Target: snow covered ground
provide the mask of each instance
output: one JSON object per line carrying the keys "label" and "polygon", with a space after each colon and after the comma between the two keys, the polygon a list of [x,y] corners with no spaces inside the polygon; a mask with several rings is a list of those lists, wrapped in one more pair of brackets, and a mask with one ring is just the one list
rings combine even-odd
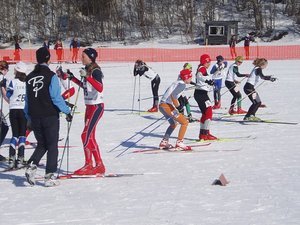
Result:
{"label": "snow covered ground", "polygon": [[[139,112],[139,89],[141,98],[151,97],[150,81],[143,77],[136,81],[134,112],[132,112],[133,93],[135,80],[132,74],[133,63],[101,63],[105,77],[104,82],[105,112],[97,127],[97,138],[108,173],[144,174],[130,177],[68,180],[62,180],[60,186],[53,188],[45,188],[41,180],[36,186],[30,187],[25,183],[24,170],[0,174],[0,219],[0,225],[38,225],[42,224],[103,225],[211,225],[219,224],[236,225],[299,225],[300,215],[300,182],[299,125],[265,124],[251,124],[245,125],[233,122],[214,120],[211,125],[211,133],[221,138],[232,138],[232,141],[215,142],[208,146],[198,148],[196,153],[168,153],[154,154],[132,153],[136,149],[157,147],[168,125],[160,113],[151,114]],[[282,121],[299,122],[300,89],[299,60],[293,61],[271,61],[264,71],[265,75],[274,74],[279,80],[273,83],[265,81],[257,90],[267,108],[260,108],[257,115],[262,118]],[[84,159],[80,136],[83,126],[84,107],[82,91],[80,91],[77,113],[74,117],[70,137],[71,147],[69,153],[69,170],[73,171],[83,165]],[[175,80],[184,62],[177,63],[149,63],[160,75],[162,80],[159,93],[163,94],[167,87]],[[186,143],[190,143],[198,137],[199,123],[191,123],[186,134]],[[214,119],[227,113],[231,97],[228,92],[223,95],[222,109],[214,111]],[[211,183],[223,173],[230,182],[227,186],[215,186]],[[152,106],[152,99],[140,101],[140,108],[143,112]],[[251,61],[245,62],[240,68],[240,72],[250,73],[252,67]],[[190,98],[194,117],[201,117],[193,97]],[[62,115],[60,137],[65,137],[67,125]],[[80,65],[66,64],[63,69],[70,68],[77,76]],[[250,102],[247,98],[243,101],[243,109],[249,108]],[[8,148],[1,148],[0,153],[7,156]],[[177,127],[171,141],[175,143],[178,130]],[[39,168],[38,174],[44,176],[44,168]],[[230,117],[226,120],[238,120],[243,117]],[[29,148],[26,152],[27,159],[33,150]],[[61,168],[66,171],[66,157]],[[192,62],[195,71],[198,62]],[[187,91],[187,96],[193,95],[193,91]],[[28,139],[34,141],[33,134]],[[8,75],[12,77],[12,68]],[[9,132],[6,144],[11,136]],[[121,156],[115,157],[125,150]],[[54,70],[56,65],[50,65]],[[64,146],[64,140],[59,143]],[[76,101],[73,96],[71,102]],[[6,104],[4,111],[8,110]]]}

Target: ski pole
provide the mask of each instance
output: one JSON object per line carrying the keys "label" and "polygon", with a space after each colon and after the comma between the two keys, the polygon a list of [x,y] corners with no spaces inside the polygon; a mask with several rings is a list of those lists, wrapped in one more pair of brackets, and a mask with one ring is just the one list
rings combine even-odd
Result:
{"label": "ski pole", "polygon": [[[73,120],[73,118],[72,121],[68,123],[67,134],[66,140],[65,142],[63,151],[61,159],[60,164],[57,175],[57,179],[58,178],[60,173],[62,164],[66,149],[67,149],[67,145],[69,144],[69,136],[71,127]],[[73,116],[74,116],[76,107],[77,105],[79,94],[81,86],[79,84],[76,97],[74,105],[71,111],[72,118]],[[82,79],[84,78],[81,78],[80,82],[82,82]],[[67,172],[68,174],[68,169]],[[68,148],[69,150],[69,147]]]}
{"label": "ski pole", "polygon": [[[131,144],[125,149],[114,158],[116,158],[120,157],[122,155],[127,151],[133,146],[140,141],[146,137],[145,135],[144,135],[135,142]],[[154,128],[150,131],[147,133],[149,134],[151,133],[159,127],[164,123],[165,123],[166,120],[164,121],[160,124]],[[160,120],[164,117],[163,115],[163,117],[158,120]]]}
{"label": "ski pole", "polygon": [[134,104],[135,97],[136,83],[136,77],[135,75],[134,84],[133,94],[132,105],[132,111],[131,111],[133,114]]}
{"label": "ski pole", "polygon": [[165,117],[163,115],[162,117],[158,119],[141,130],[135,134],[128,138],[124,141],[122,142],[118,145],[112,149],[108,151],[108,153],[113,151],[115,150],[122,145],[136,136],[150,127],[159,121],[163,118]]}
{"label": "ski pole", "polygon": [[[139,75],[139,93],[138,97],[140,100],[140,92],[141,84],[140,80],[141,80]],[[139,100],[139,116],[141,111],[140,108],[140,104],[141,106],[140,102]]]}
{"label": "ski pole", "polygon": [[[229,91],[235,88],[237,86],[235,85],[233,86],[225,91],[225,92],[220,95],[222,96],[228,92]],[[239,81],[240,84],[244,79],[248,78],[245,76],[244,78]],[[226,86],[225,85],[225,87],[226,87]]]}
{"label": "ski pole", "polygon": [[265,81],[264,79],[260,84],[255,87],[255,90],[254,90],[245,96],[243,98],[232,104],[231,103],[230,107],[234,106],[233,107],[238,103],[236,102],[241,102],[242,101],[249,96],[255,92],[256,92],[256,91]]}
{"label": "ski pole", "polygon": [[[137,101],[141,101],[151,99],[154,97],[152,96],[150,97],[142,98],[137,100]],[[162,95],[158,95],[158,97],[164,96]]]}

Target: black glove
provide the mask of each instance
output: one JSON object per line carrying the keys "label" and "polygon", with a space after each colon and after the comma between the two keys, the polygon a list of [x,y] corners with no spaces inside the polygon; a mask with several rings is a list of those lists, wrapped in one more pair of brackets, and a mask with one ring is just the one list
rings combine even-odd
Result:
{"label": "black glove", "polygon": [[204,82],[211,86],[212,86],[214,85],[214,81],[210,79],[211,80],[207,80]]}
{"label": "black glove", "polygon": [[72,78],[74,78],[74,74],[68,69],[67,70],[68,77],[71,81]]}
{"label": "black glove", "polygon": [[27,120],[26,128],[27,130],[32,131],[32,123],[30,119]]}
{"label": "black glove", "polygon": [[184,107],[181,105],[180,105],[177,107],[175,108],[177,109],[179,113],[183,114],[184,112]]}
{"label": "black glove", "polygon": [[7,81],[4,77],[1,82],[0,80],[0,87],[6,87],[6,83]]}
{"label": "black glove", "polygon": [[276,81],[278,79],[274,77],[271,77],[270,80],[272,82]]}
{"label": "black glove", "polygon": [[71,108],[71,111],[75,105],[67,101],[65,101],[66,105]]}
{"label": "black glove", "polygon": [[70,113],[66,115],[66,120],[67,122],[71,122],[73,118],[73,117]]}
{"label": "black glove", "polygon": [[191,81],[190,84],[196,86],[198,85],[195,83],[196,82]]}

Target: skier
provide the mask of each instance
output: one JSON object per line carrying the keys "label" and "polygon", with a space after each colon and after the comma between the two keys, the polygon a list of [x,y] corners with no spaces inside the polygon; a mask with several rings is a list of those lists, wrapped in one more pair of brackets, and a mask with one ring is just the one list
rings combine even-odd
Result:
{"label": "skier", "polygon": [[[6,96],[6,85],[7,81],[5,77],[5,76],[8,72],[9,68],[9,64],[5,61],[0,61],[0,86],[1,90],[0,94],[1,94],[0,113],[0,126],[1,130],[0,135],[0,146],[1,146],[6,136],[9,129],[9,126],[8,126],[5,118],[2,111],[3,107],[3,103],[4,99],[7,103],[8,101],[8,100]],[[0,161],[6,161],[6,158],[0,154]]]}
{"label": "skier", "polygon": [[159,100],[158,93],[160,82],[160,76],[151,68],[144,62],[141,60],[137,60],[135,63],[133,72],[134,76],[140,75],[140,76],[144,75],[147,78],[151,80],[151,86],[153,97],[153,104],[152,108],[149,109],[148,112],[158,112],[158,104]]}
{"label": "skier", "polygon": [[[9,116],[10,122],[12,129],[12,137],[10,142],[9,153],[9,168],[11,169],[15,168],[20,168],[24,166],[24,155],[26,136],[25,138],[26,126],[27,123],[24,112],[25,100],[25,95],[26,91],[25,88],[26,84],[25,83],[27,67],[25,63],[20,61],[16,64],[14,72],[15,78],[11,80],[7,88],[6,96],[9,100]],[[16,149],[18,146],[18,150],[17,159],[16,158]]]}
{"label": "skier", "polygon": [[[183,92],[178,99],[178,100],[180,104],[180,109],[183,109],[179,112],[182,113],[184,116],[184,107],[186,108],[187,116],[188,120],[190,123],[198,121],[197,119],[193,118],[191,111],[190,106],[188,99]],[[192,71],[192,65],[190,63],[186,63],[183,65],[183,69],[190,69],[188,70]],[[181,79],[179,73],[178,79]]]}
{"label": "skier", "polygon": [[212,119],[212,105],[210,100],[208,94],[209,87],[214,85],[213,81],[209,76],[207,72],[208,67],[210,66],[211,60],[210,56],[206,54],[202,54],[200,58],[200,63],[197,70],[196,75],[196,83],[197,85],[194,93],[194,97],[198,105],[200,110],[201,110],[202,116],[200,120],[200,127],[199,140],[216,140],[217,138],[210,133],[210,123]]}
{"label": "skier", "polygon": [[191,83],[192,75],[192,71],[189,69],[183,69],[180,73],[180,79],[171,84],[164,94],[159,105],[159,111],[163,114],[170,124],[170,125],[166,131],[164,136],[162,140],[159,145],[159,149],[168,149],[173,147],[169,142],[169,138],[179,122],[181,125],[175,147],[181,150],[191,150],[191,146],[186,146],[183,142],[184,136],[186,132],[188,124],[188,121],[182,113],[178,113],[183,110],[183,106],[178,103],[178,98],[184,90],[187,84]]}
{"label": "skier", "polygon": [[[83,145],[85,158],[85,163],[83,167],[79,169],[74,172],[75,175],[101,175],[105,174],[105,167],[102,160],[100,153],[99,147],[96,140],[95,135],[96,131],[96,127],[103,114],[104,110],[103,93],[103,74],[100,67],[95,61],[98,55],[95,49],[91,48],[86,48],[82,54],[82,62],[85,67],[84,69],[80,70],[80,76],[82,77],[83,81],[78,80],[68,69],[69,78],[78,85],[83,88],[84,92],[84,100],[86,105],[85,118],[85,125],[81,137]],[[94,166],[93,163],[92,156],[94,158],[95,164]]]}
{"label": "skier", "polygon": [[70,45],[70,51],[72,51],[72,63],[77,63],[78,53],[80,46],[80,41],[76,38],[78,37],[74,37],[71,42]]}
{"label": "skier", "polygon": [[228,63],[224,59],[222,55],[220,55],[216,57],[217,62],[212,68],[210,72],[211,75],[212,73],[212,79],[214,83],[213,89],[214,97],[214,104],[213,109],[219,109],[221,106],[221,95],[222,81],[225,74],[225,68],[227,68]]}
{"label": "skier", "polygon": [[[235,62],[231,65],[230,66],[228,70],[225,82],[225,85],[228,89],[232,95],[233,97],[231,101],[231,104],[228,112],[230,115],[237,114],[243,114],[248,112],[246,111],[244,111],[241,106],[241,100],[242,96],[239,90],[238,85],[241,82],[236,79],[236,75],[238,77],[246,77],[250,75],[248,74],[243,74],[239,73],[238,68],[243,62],[243,58],[242,56],[238,56],[235,58]],[[236,101],[237,101],[237,111],[234,110],[234,106]]]}
{"label": "skier", "polygon": [[235,34],[233,35],[232,35],[229,41],[229,45],[230,49],[231,59],[237,58],[236,57],[237,55],[235,47],[237,42],[237,39]]}
{"label": "skier", "polygon": [[54,48],[56,52],[58,63],[60,64],[62,63],[63,51],[63,47],[61,39],[58,39],[56,43],[55,44]]}
{"label": "skier", "polygon": [[252,104],[248,110],[248,111],[244,118],[245,121],[260,121],[261,119],[255,116],[256,113],[258,109],[261,104],[261,101],[259,95],[255,89],[255,85],[258,83],[260,79],[266,80],[270,80],[272,82],[276,81],[277,78],[276,78],[272,76],[265,76],[262,72],[262,70],[266,68],[268,64],[268,63],[267,59],[263,58],[258,58],[253,61],[253,63],[254,67],[244,87],[244,92],[245,92],[252,103]]}
{"label": "skier", "polygon": [[255,42],[254,36],[250,33],[247,34],[247,35],[242,38],[237,42],[239,42],[244,40],[244,48],[246,59],[247,60],[249,60],[250,50],[250,42]]}
{"label": "skier", "polygon": [[29,184],[34,185],[35,183],[35,175],[37,168],[37,166],[44,155],[47,151],[47,157],[45,175],[45,185],[46,187],[59,185],[59,183],[54,175],[57,169],[58,153],[59,123],[59,112],[62,112],[66,114],[66,120],[71,123],[72,119],[72,116],[69,109],[62,98],[58,79],[54,72],[49,69],[50,53],[47,48],[41,47],[36,52],[37,63],[34,69],[26,78],[26,87],[25,106],[24,110],[27,120],[30,120],[31,122],[35,137],[37,140],[37,147],[31,156],[28,161],[28,166],[25,173],[26,178]]}

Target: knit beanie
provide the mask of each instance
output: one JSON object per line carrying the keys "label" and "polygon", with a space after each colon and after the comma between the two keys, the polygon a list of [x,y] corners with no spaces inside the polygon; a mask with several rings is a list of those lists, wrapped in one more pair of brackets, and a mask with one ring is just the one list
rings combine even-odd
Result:
{"label": "knit beanie", "polygon": [[83,52],[93,61],[91,62],[95,62],[96,58],[97,58],[98,54],[96,50],[92,48],[86,48]]}
{"label": "knit beanie", "polygon": [[36,57],[37,61],[39,64],[46,63],[50,60],[50,54],[49,50],[45,47],[43,47],[39,48],[36,52]]}

